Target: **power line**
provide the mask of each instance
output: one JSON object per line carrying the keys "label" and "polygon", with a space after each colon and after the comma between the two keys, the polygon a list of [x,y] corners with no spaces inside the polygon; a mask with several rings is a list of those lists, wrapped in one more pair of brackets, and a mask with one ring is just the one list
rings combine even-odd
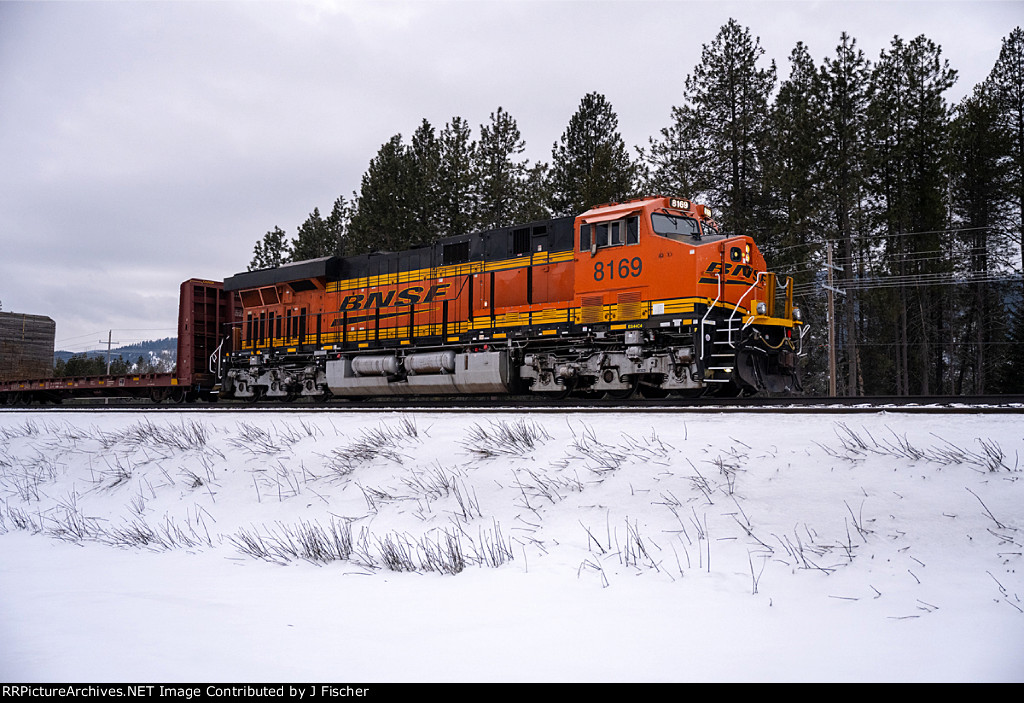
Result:
{"label": "power line", "polygon": [[[134,328],[124,329],[112,328],[109,332],[150,332],[177,333],[177,328]],[[87,338],[91,338],[97,335],[102,335],[102,330],[90,333],[56,340],[56,344],[65,344]],[[148,338],[139,338],[135,341],[149,341]]]}
{"label": "power line", "polygon": [[[842,279],[837,282],[846,290],[873,290],[911,286],[952,285],[967,285],[983,283],[1006,283],[1023,281],[1024,277],[1020,274],[1005,276],[984,275],[976,276],[969,275],[965,278],[953,278],[964,274],[956,272],[942,272],[931,274],[920,274],[864,277],[851,279]],[[804,296],[824,292],[820,283],[808,283],[794,286],[794,295]]]}
{"label": "power line", "polygon": [[[912,236],[919,236],[931,234],[946,234],[988,230],[1006,230],[1004,226],[996,225],[989,226],[950,228],[938,230],[875,233],[867,234],[860,232],[855,233],[850,239],[844,238],[830,238],[782,247],[772,249],[773,252],[780,252],[798,248],[815,247],[831,242],[839,244],[849,241],[854,244],[861,244],[865,242],[873,242],[883,239]],[[808,232],[802,232],[804,236],[809,237],[813,235]]]}

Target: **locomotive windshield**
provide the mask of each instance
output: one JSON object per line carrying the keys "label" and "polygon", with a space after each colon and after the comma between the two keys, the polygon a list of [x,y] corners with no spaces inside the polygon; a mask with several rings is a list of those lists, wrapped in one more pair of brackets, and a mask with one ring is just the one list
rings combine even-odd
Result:
{"label": "locomotive windshield", "polygon": [[677,215],[666,212],[652,213],[652,226],[655,233],[674,240],[681,241],[699,239],[703,236],[714,236],[719,234],[709,223],[700,223],[696,219],[681,215]]}

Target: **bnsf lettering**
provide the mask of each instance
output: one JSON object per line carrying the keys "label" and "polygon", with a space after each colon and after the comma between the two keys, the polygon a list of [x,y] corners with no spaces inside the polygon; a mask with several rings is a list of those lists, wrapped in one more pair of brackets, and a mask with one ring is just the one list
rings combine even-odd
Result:
{"label": "bnsf lettering", "polygon": [[399,291],[397,298],[397,305],[411,305],[421,301],[424,287],[416,286]]}
{"label": "bnsf lettering", "polygon": [[432,285],[422,302],[430,302],[436,299],[444,299],[446,296],[446,292],[450,285],[451,284]]}
{"label": "bnsf lettering", "polygon": [[723,276],[731,276],[745,278],[753,278],[755,271],[751,265],[745,264],[737,264],[725,263],[724,265],[720,262],[711,262],[704,273],[713,275],[717,273],[721,272]]}
{"label": "bnsf lettering", "polygon": [[343,300],[340,307],[340,311],[348,311],[361,309],[364,296],[361,294],[347,295]]}
{"label": "bnsf lettering", "polygon": [[396,291],[393,290],[386,293],[379,291],[374,292],[369,294],[365,306],[367,308],[390,307],[393,299],[394,299]]}
{"label": "bnsf lettering", "polygon": [[347,311],[364,310],[430,302],[445,298],[451,284],[445,284],[431,285],[425,294],[423,286],[413,286],[398,290],[392,290],[387,292],[377,291],[367,294],[350,294],[343,299],[339,307],[339,311]]}

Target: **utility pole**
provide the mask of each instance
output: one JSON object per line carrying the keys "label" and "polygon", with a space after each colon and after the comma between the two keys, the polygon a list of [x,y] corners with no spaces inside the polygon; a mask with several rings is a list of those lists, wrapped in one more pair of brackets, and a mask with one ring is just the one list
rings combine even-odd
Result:
{"label": "utility pole", "polygon": [[[111,358],[112,340],[112,330],[108,330],[107,352],[106,375],[110,375]],[[103,343],[103,340],[99,340],[99,343]]]}
{"label": "utility pole", "polygon": [[[106,376],[110,376],[111,357],[112,341],[112,330],[108,330],[107,353]],[[109,397],[104,397],[104,405],[109,405]],[[99,343],[103,344],[103,340],[99,340]]]}
{"label": "utility pole", "polygon": [[826,247],[827,284],[824,286],[827,292],[828,310],[828,319],[829,373],[829,397],[837,397],[836,369],[836,342],[834,293],[845,294],[845,292],[833,287],[833,270],[843,270],[833,264],[832,249],[833,241],[827,240]]}

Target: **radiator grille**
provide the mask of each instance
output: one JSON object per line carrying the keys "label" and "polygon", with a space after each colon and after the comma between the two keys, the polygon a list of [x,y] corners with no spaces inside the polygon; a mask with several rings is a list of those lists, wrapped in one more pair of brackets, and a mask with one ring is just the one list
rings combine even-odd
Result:
{"label": "radiator grille", "polygon": [[602,321],[603,317],[603,303],[602,296],[587,296],[582,298],[581,323],[597,323]]}
{"label": "radiator grille", "polygon": [[620,293],[617,298],[616,315],[616,320],[635,320],[641,318],[641,296],[640,292],[630,292],[628,293]]}

